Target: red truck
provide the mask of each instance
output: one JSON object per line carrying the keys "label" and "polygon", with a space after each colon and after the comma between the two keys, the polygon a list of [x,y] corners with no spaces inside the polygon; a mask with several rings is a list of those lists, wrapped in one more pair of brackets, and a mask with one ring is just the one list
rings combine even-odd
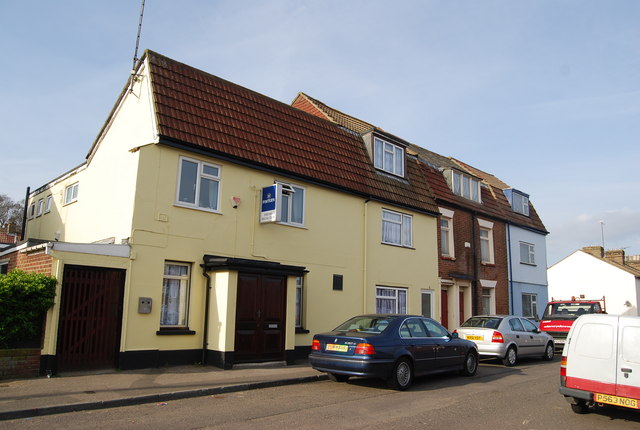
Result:
{"label": "red truck", "polygon": [[557,300],[552,297],[546,306],[539,328],[553,336],[556,348],[562,349],[570,329],[576,319],[583,314],[606,313],[605,298],[604,296],[600,299],[592,299],[594,300],[573,297],[569,300]]}

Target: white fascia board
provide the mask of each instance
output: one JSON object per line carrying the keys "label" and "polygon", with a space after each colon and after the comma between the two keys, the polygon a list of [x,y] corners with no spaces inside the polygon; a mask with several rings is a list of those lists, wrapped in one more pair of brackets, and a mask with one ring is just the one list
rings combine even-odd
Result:
{"label": "white fascia board", "polygon": [[47,245],[56,251],[77,253],[84,254],[91,254],[126,258],[130,257],[131,250],[129,245],[107,244],[90,244],[78,243],[56,242],[51,242]]}

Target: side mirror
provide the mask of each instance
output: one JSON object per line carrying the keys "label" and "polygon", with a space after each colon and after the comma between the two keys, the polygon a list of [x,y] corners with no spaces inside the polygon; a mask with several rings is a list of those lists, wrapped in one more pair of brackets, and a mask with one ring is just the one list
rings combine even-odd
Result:
{"label": "side mirror", "polygon": [[459,338],[459,334],[456,332],[455,332],[451,334],[451,338],[453,339],[457,339]]}

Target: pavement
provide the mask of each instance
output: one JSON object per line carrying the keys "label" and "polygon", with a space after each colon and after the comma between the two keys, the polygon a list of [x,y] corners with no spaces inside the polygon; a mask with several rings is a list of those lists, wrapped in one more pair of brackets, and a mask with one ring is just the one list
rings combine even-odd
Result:
{"label": "pavement", "polygon": [[212,366],[190,365],[125,371],[109,370],[108,371],[63,373],[49,378],[43,377],[28,379],[0,380],[0,421],[78,411],[108,408],[149,403],[161,403],[186,398],[319,381],[326,379],[326,375],[312,369],[307,361],[287,366],[284,362],[236,365],[230,370],[224,370]]}

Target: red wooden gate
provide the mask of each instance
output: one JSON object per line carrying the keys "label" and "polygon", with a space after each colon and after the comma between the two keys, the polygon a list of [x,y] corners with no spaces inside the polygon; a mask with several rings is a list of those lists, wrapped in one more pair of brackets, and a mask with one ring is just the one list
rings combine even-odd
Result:
{"label": "red wooden gate", "polygon": [[79,370],[117,367],[117,361],[120,343],[125,274],[125,270],[83,266],[65,266],[63,277],[57,345],[58,370]]}

